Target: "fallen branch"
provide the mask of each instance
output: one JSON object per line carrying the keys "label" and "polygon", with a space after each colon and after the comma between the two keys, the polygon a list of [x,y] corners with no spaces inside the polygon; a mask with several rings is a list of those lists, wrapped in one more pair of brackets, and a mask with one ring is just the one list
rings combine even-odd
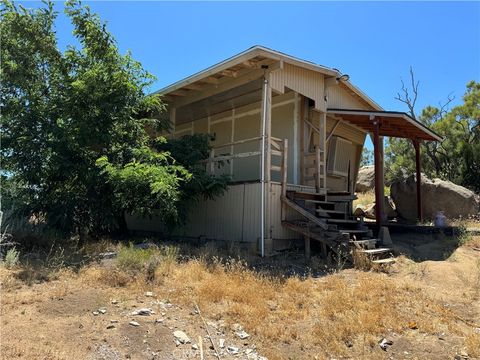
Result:
{"label": "fallen branch", "polygon": [[220,360],[220,356],[218,351],[217,350],[211,335],[206,322],[202,315],[200,310],[197,304],[195,303],[194,302],[197,311],[202,320],[211,343],[216,356],[219,360]]}

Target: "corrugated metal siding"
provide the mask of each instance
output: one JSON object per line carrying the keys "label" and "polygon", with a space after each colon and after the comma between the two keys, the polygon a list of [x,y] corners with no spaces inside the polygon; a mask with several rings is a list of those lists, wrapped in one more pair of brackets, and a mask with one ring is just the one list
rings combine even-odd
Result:
{"label": "corrugated metal siding", "polygon": [[283,69],[271,73],[271,88],[282,93],[284,92],[286,87],[312,99],[315,100],[315,107],[319,110],[325,110],[324,93],[324,78],[323,74],[285,63]]}
{"label": "corrugated metal siding", "polygon": [[328,88],[327,92],[328,100],[328,108],[353,109],[367,110],[371,108],[350,94],[344,89],[339,86],[333,86]]}
{"label": "corrugated metal siding", "polygon": [[[193,206],[187,223],[176,231],[174,235],[197,238],[203,236],[209,239],[256,243],[260,235],[261,187],[260,183],[244,183],[246,184],[231,185],[225,195],[214,200],[202,201]],[[270,183],[270,210],[268,215],[270,218],[271,232],[273,239],[300,239],[299,235],[283,227],[281,223],[281,183]],[[158,219],[147,219],[128,217],[127,222],[130,230],[136,230],[161,232],[164,228]],[[300,219],[300,215],[287,207],[287,220]],[[314,188],[300,186],[294,187],[298,189],[309,190],[313,192]]]}

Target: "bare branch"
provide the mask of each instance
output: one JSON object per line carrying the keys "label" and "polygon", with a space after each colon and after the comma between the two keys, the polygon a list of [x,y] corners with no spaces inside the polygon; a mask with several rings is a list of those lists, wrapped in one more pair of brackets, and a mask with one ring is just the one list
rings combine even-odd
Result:
{"label": "bare branch", "polygon": [[418,93],[419,81],[415,81],[414,73],[412,68],[410,65],[410,83],[411,89],[409,90],[401,78],[402,87],[401,92],[397,93],[395,99],[403,103],[407,106],[409,110],[409,114],[412,118],[416,119],[415,111],[415,107],[418,97]]}

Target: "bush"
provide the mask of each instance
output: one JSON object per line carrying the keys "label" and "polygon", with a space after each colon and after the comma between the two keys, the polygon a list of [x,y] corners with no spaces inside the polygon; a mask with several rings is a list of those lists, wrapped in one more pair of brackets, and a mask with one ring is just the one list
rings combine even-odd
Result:
{"label": "bush", "polygon": [[146,268],[146,267],[156,255],[156,251],[152,248],[144,249],[134,247],[133,244],[129,244],[129,246],[121,246],[118,252],[117,259],[117,266],[121,269],[127,271],[137,272],[141,271]]}
{"label": "bush", "polygon": [[8,269],[10,269],[14,267],[18,264],[20,252],[19,252],[15,247],[8,250],[5,256],[4,262],[4,266]]}

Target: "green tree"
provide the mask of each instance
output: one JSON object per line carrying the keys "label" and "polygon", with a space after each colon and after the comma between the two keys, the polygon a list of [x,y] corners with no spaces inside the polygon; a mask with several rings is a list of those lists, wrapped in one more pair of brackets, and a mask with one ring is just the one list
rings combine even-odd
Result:
{"label": "green tree", "polygon": [[[158,97],[145,95],[155,78],[128,54],[120,55],[115,41],[97,15],[75,0],[65,3],[65,12],[72,22],[80,47],[69,46],[64,52],[59,50],[55,33],[55,22],[57,15],[52,2],[47,2],[43,8],[31,10],[7,1],[2,5],[0,26],[2,48],[1,77],[1,124],[3,172],[9,182],[17,185],[17,193],[23,204],[16,210],[26,215],[41,215],[49,225],[68,232],[95,233],[118,229],[125,230],[125,211],[147,215],[157,214],[171,224],[182,218],[180,202],[188,198],[181,193],[185,185],[194,181],[194,174],[175,160],[175,154],[165,150],[156,151],[153,144],[166,143],[166,139],[156,139],[148,135],[146,129],[161,130],[165,125],[158,119],[165,106]],[[197,188],[198,193],[212,193],[208,187]]]}
{"label": "green tree", "polygon": [[[416,116],[415,105],[418,94],[418,84],[415,80],[411,68],[411,87],[409,91],[402,81],[402,94],[398,93],[397,100],[407,104],[409,115],[432,129],[445,139],[441,142],[423,142],[421,148],[421,155],[422,171],[430,177],[437,177],[457,183],[480,191],[480,181],[478,177],[480,166],[480,136],[479,132],[480,94],[480,84],[473,81],[469,82],[463,99],[463,103],[448,110],[449,104],[454,100],[450,96],[445,104],[438,107],[428,106],[421,111],[420,116]],[[386,166],[390,180],[403,176],[405,172],[413,173],[415,169],[415,155],[411,141],[403,139],[389,138],[386,150]]]}
{"label": "green tree", "polygon": [[373,157],[373,150],[367,149],[369,148],[364,147],[362,151],[360,163],[361,168],[362,167],[370,165],[372,165],[374,160]]}

